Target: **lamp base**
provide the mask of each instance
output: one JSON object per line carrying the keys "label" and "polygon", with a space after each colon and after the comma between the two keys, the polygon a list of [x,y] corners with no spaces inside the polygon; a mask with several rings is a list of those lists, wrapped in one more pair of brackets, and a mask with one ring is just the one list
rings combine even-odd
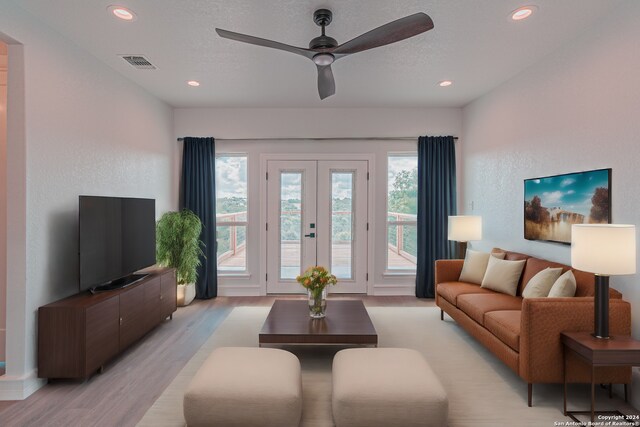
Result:
{"label": "lamp base", "polygon": [[594,331],[593,336],[598,339],[609,339],[609,276],[595,275],[595,282],[594,313]]}
{"label": "lamp base", "polygon": [[465,259],[466,255],[467,247],[467,242],[459,241],[458,244],[458,248],[459,256],[461,259]]}

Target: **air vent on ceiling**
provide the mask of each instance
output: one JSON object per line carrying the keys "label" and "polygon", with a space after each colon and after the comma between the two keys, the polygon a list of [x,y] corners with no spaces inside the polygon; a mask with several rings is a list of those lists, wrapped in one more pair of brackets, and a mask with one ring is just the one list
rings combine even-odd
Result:
{"label": "air vent on ceiling", "polygon": [[138,69],[156,69],[156,67],[148,60],[143,56],[138,55],[119,55],[127,62],[134,67]]}

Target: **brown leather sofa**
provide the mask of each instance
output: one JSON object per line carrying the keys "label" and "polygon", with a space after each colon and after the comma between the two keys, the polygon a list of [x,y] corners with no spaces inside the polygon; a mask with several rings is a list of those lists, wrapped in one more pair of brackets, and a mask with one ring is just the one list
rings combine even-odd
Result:
{"label": "brown leather sofa", "polygon": [[[575,298],[522,298],[522,291],[530,279],[538,272],[548,267],[562,267],[564,272],[572,267],[518,253],[494,248],[494,252],[506,252],[505,260],[527,260],[521,275],[516,296],[498,293],[473,284],[458,281],[463,265],[463,260],[438,260],[435,264],[436,303],[441,309],[441,321],[445,312],[516,373],[528,384],[528,406],[532,405],[532,389],[534,383],[563,383],[563,350],[559,334],[564,331],[592,331],[594,323],[594,274],[573,270],[577,285]],[[631,331],[631,308],[618,291],[610,288],[610,335],[629,335]],[[596,383],[625,384],[625,395],[631,379],[631,368],[618,367],[614,368],[598,368],[595,373]],[[571,352],[568,356],[567,378],[569,382],[590,382],[591,368]]]}

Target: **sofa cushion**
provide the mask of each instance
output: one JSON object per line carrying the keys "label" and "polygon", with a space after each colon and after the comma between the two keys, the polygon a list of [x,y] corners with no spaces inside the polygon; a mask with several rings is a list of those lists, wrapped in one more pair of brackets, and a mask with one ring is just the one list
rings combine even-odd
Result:
{"label": "sofa cushion", "polygon": [[530,279],[523,290],[522,295],[524,298],[547,297],[553,285],[562,273],[562,267],[554,268],[548,267],[539,272]]}
{"label": "sofa cushion", "polygon": [[576,281],[573,272],[570,270],[560,276],[552,286],[547,296],[551,298],[560,297],[573,297],[576,292]]}
{"label": "sofa cushion", "polygon": [[467,294],[458,296],[457,301],[457,307],[478,323],[484,326],[484,314],[489,312],[503,310],[521,310],[522,298],[514,296],[492,292],[488,294]]}
{"label": "sofa cushion", "polygon": [[480,284],[482,281],[489,262],[489,258],[494,257],[501,259],[504,259],[504,254],[497,253],[493,254],[470,250],[467,250],[462,270],[458,281],[476,284]]}
{"label": "sofa cushion", "polygon": [[455,306],[457,305],[457,297],[464,294],[482,294],[493,293],[490,290],[482,288],[478,285],[461,282],[446,282],[437,284],[436,291],[439,296]]}
{"label": "sofa cushion", "polygon": [[524,265],[526,261],[522,260],[516,261],[510,261],[498,259],[492,256],[489,260],[486,272],[482,282],[481,286],[495,291],[515,296],[517,291],[518,284]]}
{"label": "sofa cushion", "polygon": [[484,327],[504,343],[519,353],[520,322],[521,320],[521,310],[504,310],[502,311],[494,311],[486,313],[484,317]]}
{"label": "sofa cushion", "polygon": [[524,254],[521,253],[508,251],[500,248],[493,248],[491,253],[493,254],[498,253],[503,253],[505,254],[504,259],[512,261],[523,260],[530,258],[530,255]]}
{"label": "sofa cushion", "polygon": [[543,270],[547,268],[562,268],[562,273],[571,268],[566,265],[554,262],[532,257],[528,258],[523,272],[522,279],[522,289],[519,289],[520,295],[524,287],[536,274]]}

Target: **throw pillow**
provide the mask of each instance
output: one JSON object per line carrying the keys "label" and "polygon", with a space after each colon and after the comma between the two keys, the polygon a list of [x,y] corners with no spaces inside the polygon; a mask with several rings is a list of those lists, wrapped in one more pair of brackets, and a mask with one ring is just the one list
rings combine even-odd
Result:
{"label": "throw pillow", "polygon": [[522,293],[523,298],[532,298],[547,297],[551,289],[551,288],[562,273],[562,268],[549,268],[542,270],[532,277],[526,285]]}
{"label": "throw pillow", "polygon": [[495,257],[503,260],[505,253],[497,254],[491,254],[467,249],[462,271],[460,275],[459,281],[481,285],[490,257]]}
{"label": "throw pillow", "polygon": [[568,270],[557,279],[551,288],[548,296],[549,298],[556,297],[571,297],[575,296],[576,288],[576,280],[571,270]]}
{"label": "throw pillow", "polygon": [[526,261],[525,260],[513,261],[502,260],[495,257],[491,257],[488,262],[487,268],[481,284],[481,287],[514,296],[516,295],[518,283]]}

